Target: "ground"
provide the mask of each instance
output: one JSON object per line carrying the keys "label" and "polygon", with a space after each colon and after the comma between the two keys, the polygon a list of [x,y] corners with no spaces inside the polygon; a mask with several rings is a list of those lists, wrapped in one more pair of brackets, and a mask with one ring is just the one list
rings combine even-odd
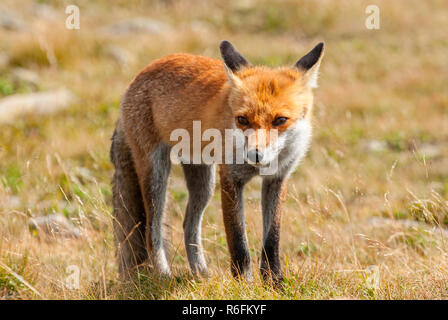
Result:
{"label": "ground", "polygon": [[[0,98],[17,94],[44,91],[64,87],[77,96],[67,109],[48,115],[32,113],[0,125],[0,298],[9,299],[374,299],[448,299],[448,93],[448,37],[448,11],[445,1],[237,1],[113,1],[57,1],[3,0],[0,10],[18,21],[12,27],[0,23],[0,92]],[[119,101],[129,82],[149,62],[170,53],[183,52],[219,57],[219,41],[228,39],[254,64],[291,65],[320,41],[326,41],[326,55],[321,67],[319,87],[315,92],[314,137],[309,154],[292,176],[282,221],[281,248],[285,279],[281,287],[265,286],[258,276],[252,284],[232,280],[220,206],[219,181],[203,222],[203,240],[211,275],[210,279],[195,279],[189,272],[183,241],[182,221],[188,196],[180,167],[174,166],[170,180],[168,215],[171,235],[173,279],[162,279],[144,272],[132,283],[123,283],[118,280],[112,232],[111,180],[113,168],[109,160],[110,139],[119,113]],[[61,212],[84,234],[80,239],[43,240],[28,230],[28,219]],[[254,179],[245,191],[247,226],[254,271],[257,275],[261,243],[260,180]],[[366,6],[376,4],[380,10],[380,30],[370,30],[365,27]],[[80,29],[67,30],[65,7],[74,3],[80,7]],[[66,284],[74,269],[80,271],[80,289],[70,289]],[[31,81],[15,76],[18,67],[38,75],[38,80]],[[137,17],[151,18],[141,33],[135,25]],[[135,21],[132,28],[110,26],[122,21]]]}

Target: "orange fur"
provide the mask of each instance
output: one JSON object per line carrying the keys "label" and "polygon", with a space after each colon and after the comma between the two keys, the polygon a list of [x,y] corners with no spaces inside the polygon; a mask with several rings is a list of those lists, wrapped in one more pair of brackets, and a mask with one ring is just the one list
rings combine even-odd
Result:
{"label": "orange fur", "polygon": [[[144,82],[143,86],[131,85],[126,95],[132,96],[144,94],[150,102],[145,106],[152,115],[158,138],[168,144],[172,145],[176,143],[169,140],[172,131],[179,128],[186,129],[193,137],[193,121],[200,120],[202,131],[211,128],[215,128],[222,131],[227,128],[232,128],[234,123],[241,129],[265,129],[269,132],[272,128],[272,123],[276,117],[283,116],[289,118],[288,122],[284,125],[275,128],[281,133],[296,121],[311,114],[308,106],[312,106],[312,95],[310,89],[306,89],[301,79],[302,73],[297,70],[283,68],[271,69],[264,67],[248,67],[235,75],[241,80],[242,87],[238,90],[232,87],[227,80],[222,61],[206,57],[187,54],[173,54],[157,60],[145,68],[136,78],[133,83],[139,83]],[[142,114],[141,105],[132,104],[123,112],[125,124],[140,132],[147,131],[140,126],[146,126],[148,122],[143,119],[125,119],[137,113]],[[250,126],[242,126],[235,121],[235,117],[243,115],[250,121]]]}

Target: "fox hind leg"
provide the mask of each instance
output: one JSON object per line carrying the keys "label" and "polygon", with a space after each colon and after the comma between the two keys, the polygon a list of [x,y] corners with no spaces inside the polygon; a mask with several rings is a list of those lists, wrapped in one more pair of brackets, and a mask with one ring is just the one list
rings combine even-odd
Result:
{"label": "fox hind leg", "polygon": [[151,151],[149,155],[150,160],[147,164],[139,166],[140,180],[141,189],[146,210],[146,245],[148,250],[151,254],[154,266],[158,272],[164,275],[171,275],[170,266],[169,266],[163,238],[163,219],[165,208],[168,179],[171,167],[170,154],[170,146],[159,142]]}
{"label": "fox hind leg", "polygon": [[112,137],[111,159],[115,167],[115,172],[113,178],[113,190],[114,218],[113,222],[115,239],[117,250],[118,264],[119,274],[122,279],[127,279],[136,268],[147,260],[148,256],[145,243],[145,210],[136,172],[130,149],[125,140],[119,124]]}
{"label": "fox hind leg", "polygon": [[183,225],[185,244],[189,263],[193,274],[199,274],[203,276],[208,276],[208,271],[201,241],[201,230],[202,218],[208,203],[213,194],[215,182],[215,165],[205,165],[183,164],[183,169],[189,193],[189,197]]}

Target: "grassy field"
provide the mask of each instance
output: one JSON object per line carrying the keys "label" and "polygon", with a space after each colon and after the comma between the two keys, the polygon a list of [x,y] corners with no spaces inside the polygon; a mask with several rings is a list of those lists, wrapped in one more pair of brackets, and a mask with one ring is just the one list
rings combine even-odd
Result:
{"label": "grassy field", "polygon": [[[105,1],[55,1],[3,0],[0,9],[27,23],[23,29],[10,30],[0,25],[0,52],[7,60],[0,68],[0,98],[17,94],[43,91],[63,87],[73,92],[76,98],[69,108],[50,115],[28,114],[17,118],[11,123],[0,123],[0,298],[7,299],[448,299],[448,82],[448,6],[443,0],[361,1],[187,1]],[[257,275],[253,284],[235,281],[230,275],[228,254],[218,191],[207,209],[203,225],[203,240],[211,273],[210,279],[195,279],[189,272],[183,241],[182,221],[188,196],[180,167],[175,166],[171,174],[167,214],[171,231],[173,279],[160,279],[150,274],[142,274],[134,283],[122,283],[118,280],[112,232],[111,179],[113,171],[109,158],[110,138],[118,115],[120,97],[137,72],[154,59],[176,51],[219,57],[219,41],[229,39],[252,63],[272,66],[292,64],[319,41],[325,40],[327,52],[321,67],[320,86],[316,91],[314,138],[309,154],[292,176],[282,221],[281,249],[285,278],[282,288],[274,288],[264,284]],[[61,212],[81,230],[83,238],[43,241],[28,230],[28,219]],[[261,240],[260,180],[254,179],[245,192],[247,226],[254,271],[258,275]],[[110,32],[110,24],[147,16],[159,27],[153,32]],[[67,30],[65,8],[71,4],[80,6],[80,30]],[[367,30],[365,7],[375,3],[380,9],[380,30]],[[80,289],[67,289],[68,266],[80,268]],[[38,82],[17,81],[13,76],[18,67],[38,74]]]}

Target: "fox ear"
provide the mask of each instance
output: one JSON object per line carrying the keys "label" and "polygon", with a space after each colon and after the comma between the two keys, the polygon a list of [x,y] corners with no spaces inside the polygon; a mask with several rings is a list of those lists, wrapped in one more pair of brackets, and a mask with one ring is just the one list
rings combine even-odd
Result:
{"label": "fox ear", "polygon": [[322,59],[324,55],[324,44],[325,43],[321,42],[312,49],[312,50],[296,62],[295,67],[304,73],[304,79],[309,87],[313,88],[317,87],[317,78],[320,65]]}
{"label": "fox ear", "polygon": [[230,84],[235,88],[242,88],[243,85],[241,79],[236,75],[228,68],[226,64],[224,64],[224,69],[225,67],[227,77]]}
{"label": "fox ear", "polygon": [[248,61],[235,49],[231,43],[225,40],[223,40],[220,45],[220,52],[225,64],[230,70],[230,71],[235,72],[242,68],[243,67],[248,66],[250,65]]}

